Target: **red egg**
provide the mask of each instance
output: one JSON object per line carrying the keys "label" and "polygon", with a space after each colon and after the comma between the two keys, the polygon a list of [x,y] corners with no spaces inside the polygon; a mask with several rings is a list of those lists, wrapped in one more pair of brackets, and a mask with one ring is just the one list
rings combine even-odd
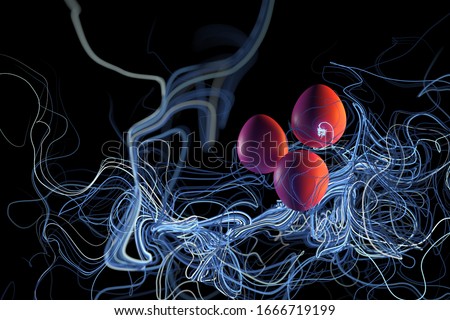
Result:
{"label": "red egg", "polygon": [[328,186],[329,178],[329,174],[327,166],[319,155],[309,150],[299,150],[294,152],[290,152],[280,160],[278,161],[276,170],[274,172],[274,184],[276,192],[279,197],[286,206],[294,210],[305,211],[310,209],[319,203],[325,194]]}
{"label": "red egg", "polygon": [[334,91],[326,85],[320,84],[310,87],[302,93],[295,105],[292,114],[291,121],[291,125],[294,135],[304,144],[313,148],[320,148],[328,146],[337,142],[342,136],[346,127],[346,113],[342,101]]}
{"label": "red egg", "polygon": [[275,171],[277,161],[283,157],[288,151],[288,147],[287,138],[283,130],[277,122],[267,115],[260,114],[252,117],[245,123],[240,132],[237,143],[237,152],[240,162],[250,171],[263,174]]}

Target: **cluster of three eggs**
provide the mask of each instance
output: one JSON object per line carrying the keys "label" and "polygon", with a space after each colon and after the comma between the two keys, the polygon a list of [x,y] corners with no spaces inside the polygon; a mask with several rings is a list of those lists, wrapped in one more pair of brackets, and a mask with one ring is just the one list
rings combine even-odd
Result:
{"label": "cluster of three eggs", "polygon": [[322,158],[312,150],[319,148],[325,148],[337,142],[343,135],[346,125],[346,113],[341,100],[335,92],[326,85],[319,84],[310,87],[301,94],[294,107],[291,119],[291,127],[295,136],[306,148],[290,151],[286,135],[284,131],[276,121],[267,115],[259,114],[250,118],[242,128],[238,138],[237,147],[237,154],[242,165],[254,173],[263,174],[273,173],[274,186],[278,196],[286,206],[294,210],[306,211],[318,204],[325,194],[329,183],[329,173],[328,168]]}

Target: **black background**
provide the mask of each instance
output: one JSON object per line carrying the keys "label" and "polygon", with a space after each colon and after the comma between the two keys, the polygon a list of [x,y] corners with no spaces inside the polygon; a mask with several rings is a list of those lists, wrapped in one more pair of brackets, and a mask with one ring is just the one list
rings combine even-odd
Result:
{"label": "black background", "polygon": [[[244,78],[236,91],[236,101],[227,127],[219,138],[226,142],[236,139],[240,128],[249,117],[256,113],[266,113],[273,117],[287,130],[291,110],[299,94],[310,85],[322,81],[321,69],[331,61],[363,68],[373,65],[377,56],[391,45],[393,37],[419,37],[450,10],[446,8],[407,5],[395,7],[366,2],[356,7],[337,4],[330,5],[315,1],[303,6],[300,1],[276,1],[271,27],[260,49],[257,62]],[[50,92],[56,100],[61,99],[68,117],[80,135],[81,144],[78,152],[67,165],[73,169],[81,167],[95,170],[102,160],[101,147],[104,141],[117,138],[107,116],[112,102],[117,127],[122,131],[152,111],[139,105],[141,98],[156,87],[152,82],[129,79],[99,66],[89,59],[81,47],[75,34],[68,9],[62,1],[12,1],[0,4],[0,53],[16,58],[41,74],[48,80]],[[133,72],[161,75],[167,79],[171,71],[204,60],[208,54],[195,52],[191,45],[195,31],[202,26],[213,23],[231,24],[247,34],[251,31],[259,9],[260,1],[80,1],[82,8],[81,20],[87,37],[94,51],[105,60]],[[4,293],[4,298],[32,299],[36,281],[43,271],[43,260],[38,256],[32,259],[33,255],[42,251],[34,226],[24,231],[13,225],[7,215],[7,205],[13,201],[34,198],[31,182],[32,150],[26,137],[27,126],[35,111],[36,105],[29,102],[34,98],[20,84],[2,78],[0,84],[0,126],[14,142],[27,141],[23,148],[15,148],[1,139],[1,166],[2,184],[0,196],[0,242],[2,246],[0,296]],[[434,56],[428,53],[422,60],[412,60],[403,65],[388,65],[393,76],[420,79]],[[409,97],[387,90],[382,93],[386,105],[393,106],[382,115],[387,121],[393,109],[419,110],[428,107],[419,100],[409,101]],[[87,291],[79,288],[73,277],[67,277],[48,298],[89,298]],[[436,73],[448,71],[448,34],[442,29],[428,38],[435,50],[443,49]],[[351,298],[348,292],[328,283],[328,289],[319,286],[307,292],[309,298]],[[23,223],[33,222],[41,214],[25,207],[15,219]],[[158,94],[152,94],[145,104],[158,106]],[[148,52],[155,52],[165,65],[154,55]]]}

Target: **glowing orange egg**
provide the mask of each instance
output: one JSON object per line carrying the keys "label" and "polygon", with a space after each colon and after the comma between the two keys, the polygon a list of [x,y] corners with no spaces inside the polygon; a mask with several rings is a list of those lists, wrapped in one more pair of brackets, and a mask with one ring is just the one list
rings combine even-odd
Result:
{"label": "glowing orange egg", "polygon": [[318,84],[310,87],[301,94],[293,109],[291,120],[291,125],[294,135],[304,144],[313,148],[322,148],[335,143],[342,137],[346,127],[346,113],[342,101],[334,91],[326,85]]}
{"label": "glowing orange egg", "polygon": [[282,159],[278,161],[276,170],[274,172],[274,184],[276,192],[279,197],[286,206],[294,210],[305,211],[310,209],[319,203],[325,194],[328,186],[329,178],[329,174],[327,166],[319,155],[309,150],[300,150],[288,153]]}

